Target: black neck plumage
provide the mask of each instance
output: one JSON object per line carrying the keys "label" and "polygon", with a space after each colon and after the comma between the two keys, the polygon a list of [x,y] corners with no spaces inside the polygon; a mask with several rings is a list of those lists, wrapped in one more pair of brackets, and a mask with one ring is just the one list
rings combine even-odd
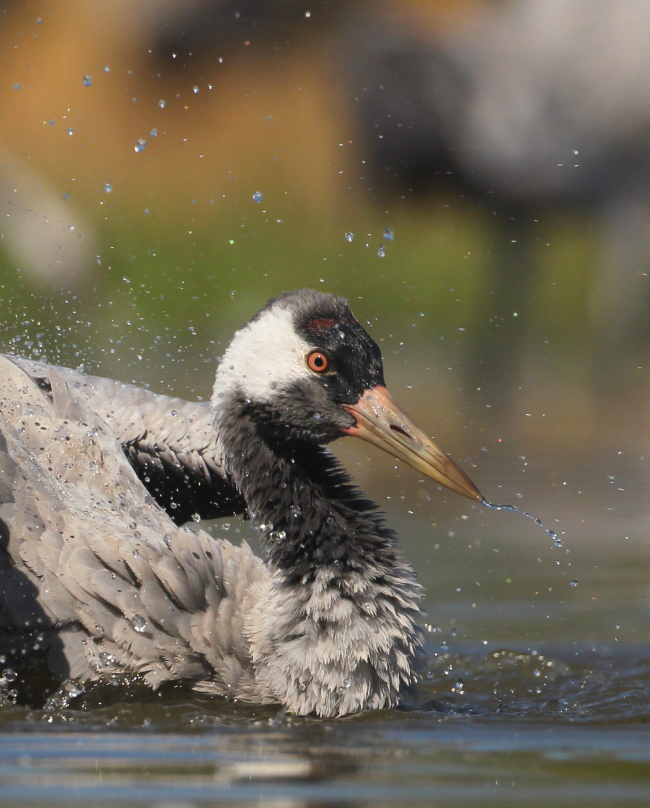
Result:
{"label": "black neck plumage", "polygon": [[224,449],[224,461],[233,484],[244,498],[250,517],[259,528],[271,568],[282,570],[288,582],[308,582],[319,568],[328,565],[340,571],[342,577],[349,571],[362,572],[375,578],[395,565],[395,536],[386,526],[375,505],[362,495],[336,460],[325,447],[293,440],[285,442],[272,431],[263,429],[264,420],[251,404],[238,400],[220,409],[218,426]]}

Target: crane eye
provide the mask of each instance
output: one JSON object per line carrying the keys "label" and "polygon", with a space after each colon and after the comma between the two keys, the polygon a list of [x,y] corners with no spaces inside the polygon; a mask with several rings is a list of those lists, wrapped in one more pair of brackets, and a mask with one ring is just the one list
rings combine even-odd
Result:
{"label": "crane eye", "polygon": [[311,351],[307,357],[307,363],[310,369],[316,373],[325,373],[329,368],[329,360],[326,354],[321,351]]}

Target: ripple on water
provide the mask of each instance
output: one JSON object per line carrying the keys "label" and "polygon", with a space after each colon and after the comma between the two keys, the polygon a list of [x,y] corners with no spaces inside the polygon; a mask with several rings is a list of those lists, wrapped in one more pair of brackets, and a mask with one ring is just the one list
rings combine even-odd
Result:
{"label": "ripple on water", "polygon": [[[506,712],[515,719],[546,718],[550,721],[560,716],[598,721],[643,722],[650,720],[650,659],[638,657],[636,648],[612,655],[586,650],[555,653],[503,648],[481,653],[437,653],[428,659],[424,674],[422,691],[425,699],[435,694],[437,699],[445,699],[451,708],[460,707],[464,713],[470,710],[485,717]],[[462,698],[455,684],[459,678],[463,683]]]}
{"label": "ripple on water", "polygon": [[[339,721],[296,718],[272,706],[248,706],[193,693],[171,684],[154,693],[137,679],[110,675],[104,683],[84,685],[68,680],[42,710],[6,703],[0,707],[0,771],[5,799],[27,803],[79,802],[204,804],[222,801],[260,801],[271,793],[285,801],[361,804],[372,802],[427,803],[432,793],[449,796],[449,804],[510,804],[538,806],[541,782],[546,806],[611,805],[613,789],[635,806],[650,786],[650,751],[645,724],[650,718],[650,659],[640,657],[636,649],[615,649],[616,653],[581,650],[471,647],[460,652],[432,653],[426,663],[420,701],[411,709],[370,712]],[[7,684],[21,688],[20,675]]]}

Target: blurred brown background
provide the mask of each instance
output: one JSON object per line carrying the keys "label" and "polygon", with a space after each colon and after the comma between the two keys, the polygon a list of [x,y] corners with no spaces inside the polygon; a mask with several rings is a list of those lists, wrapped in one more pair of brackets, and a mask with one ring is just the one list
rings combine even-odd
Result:
{"label": "blurred brown background", "polygon": [[0,138],[0,261],[6,349],[36,355],[190,395],[208,396],[213,363],[231,333],[271,295],[304,284],[346,295],[384,347],[389,380],[421,419],[473,455],[477,442],[505,435],[529,446],[560,447],[582,456],[639,447],[647,437],[648,270],[648,135],[650,119],[650,9],[637,0],[523,0],[519,2],[356,2],[166,1],[16,0],[2,4],[0,88],[3,122]]}

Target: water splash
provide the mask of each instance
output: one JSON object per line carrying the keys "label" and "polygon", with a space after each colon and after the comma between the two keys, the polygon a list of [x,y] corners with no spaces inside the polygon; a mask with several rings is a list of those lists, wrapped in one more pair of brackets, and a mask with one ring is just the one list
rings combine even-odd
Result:
{"label": "water splash", "polygon": [[494,504],[489,502],[485,499],[482,499],[481,504],[491,509],[500,511],[502,510],[516,512],[521,514],[534,522],[539,527],[545,530],[546,534],[552,539],[554,547],[561,548],[564,546],[564,541],[551,529],[546,529],[540,519],[525,511],[512,505],[502,504]]}
{"label": "water splash", "polygon": [[72,678],[64,681],[56,692],[48,698],[43,707],[43,711],[47,713],[56,712],[60,710],[68,708],[74,699],[83,694],[85,687],[81,680]]}

